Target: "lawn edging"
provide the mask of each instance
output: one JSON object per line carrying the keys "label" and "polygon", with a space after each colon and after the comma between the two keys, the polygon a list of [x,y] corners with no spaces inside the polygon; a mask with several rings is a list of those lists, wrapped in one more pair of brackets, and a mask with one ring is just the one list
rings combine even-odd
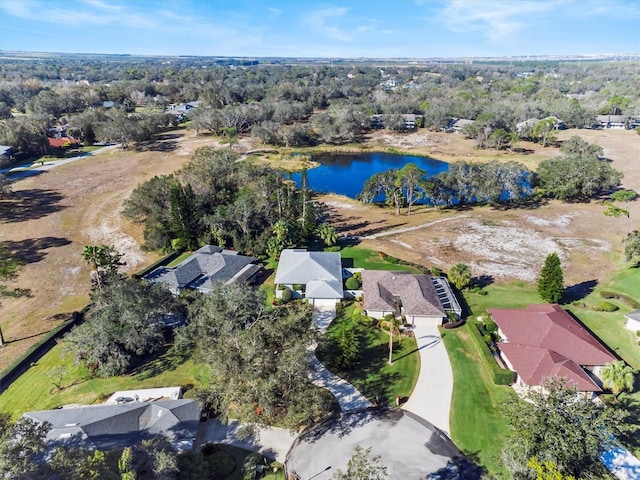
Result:
{"label": "lawn edging", "polygon": [[49,332],[39,341],[30,347],[24,354],[9,365],[5,370],[0,373],[0,394],[4,393],[4,391],[36,362],[41,358],[56,344],[57,340],[69,331],[75,326],[82,322],[85,314],[91,305],[87,305],[82,310],[73,312],[61,323]]}
{"label": "lawn edging", "polygon": [[478,350],[493,381],[497,385],[510,385],[515,382],[516,375],[513,371],[500,367],[496,361],[492,352],[485,342],[478,327],[481,322],[468,322],[468,330],[472,339]]}

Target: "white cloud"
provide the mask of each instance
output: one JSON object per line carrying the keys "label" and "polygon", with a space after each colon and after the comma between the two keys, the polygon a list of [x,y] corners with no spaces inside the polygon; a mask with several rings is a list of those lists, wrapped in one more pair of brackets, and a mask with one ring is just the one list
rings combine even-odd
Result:
{"label": "white cloud", "polygon": [[270,12],[270,18],[275,18],[280,16],[283,12],[283,10],[276,8],[272,7],[268,7],[268,11]]}
{"label": "white cloud", "polygon": [[477,31],[481,32],[493,41],[503,40],[510,35],[524,28],[528,23],[532,16],[553,11],[565,2],[556,0],[494,1],[484,1],[452,0],[440,13],[441,20],[450,29],[456,32],[464,32]]}
{"label": "white cloud", "polygon": [[56,24],[71,26],[128,26],[140,28],[148,28],[156,26],[156,22],[148,15],[138,10],[133,6],[115,3],[107,4],[99,0],[85,0],[71,8],[66,4],[53,4],[47,2],[32,0],[3,0],[0,4],[0,8],[10,15],[22,18]]}
{"label": "white cloud", "polygon": [[349,10],[343,7],[337,7],[333,6],[311,12],[304,21],[304,23],[314,29],[315,32],[326,37],[344,42],[349,42],[353,41],[353,37],[342,29],[341,29],[333,24],[336,18],[343,17],[347,14]]}

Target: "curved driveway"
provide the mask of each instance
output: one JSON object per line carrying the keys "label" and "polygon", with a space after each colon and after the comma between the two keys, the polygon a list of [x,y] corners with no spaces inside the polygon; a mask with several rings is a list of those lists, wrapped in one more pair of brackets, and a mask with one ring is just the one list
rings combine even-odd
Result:
{"label": "curved driveway", "polygon": [[449,435],[449,418],[453,387],[453,375],[448,355],[437,326],[432,324],[416,325],[414,330],[421,361],[419,376],[413,392],[403,408],[421,417]]}

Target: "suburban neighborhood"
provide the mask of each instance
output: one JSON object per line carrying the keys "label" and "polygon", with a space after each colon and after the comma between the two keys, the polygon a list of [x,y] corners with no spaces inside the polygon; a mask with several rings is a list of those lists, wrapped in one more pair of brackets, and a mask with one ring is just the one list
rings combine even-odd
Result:
{"label": "suburban neighborhood", "polygon": [[637,37],[638,6],[630,0],[568,2],[472,0],[341,2],[167,2],[0,0],[0,479],[23,480],[410,480],[640,480],[640,100]]}

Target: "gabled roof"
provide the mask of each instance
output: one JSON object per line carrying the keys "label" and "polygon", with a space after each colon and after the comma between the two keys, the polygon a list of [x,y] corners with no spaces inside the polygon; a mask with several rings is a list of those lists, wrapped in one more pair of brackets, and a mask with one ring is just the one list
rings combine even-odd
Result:
{"label": "gabled roof", "polygon": [[284,249],[281,254],[274,283],[281,285],[290,285],[299,284],[306,285],[305,297],[310,298],[343,298],[341,258],[339,252],[311,252],[301,249]]}
{"label": "gabled roof", "polygon": [[508,343],[498,343],[498,347],[506,356],[518,374],[527,385],[542,385],[546,377],[561,377],[566,378],[568,382],[573,384],[581,391],[601,391],[598,386],[578,364],[557,353],[544,348]]}
{"label": "gabled roof", "polygon": [[53,448],[62,445],[72,447],[82,447],[107,451],[130,446],[151,435],[164,434],[175,449],[180,450],[191,449],[197,433],[200,413],[200,409],[194,400],[180,399],[140,403],[131,403],[120,405],[109,405],[87,406],[44,411],[27,412],[22,416],[40,423],[47,422],[53,425],[46,438]]}
{"label": "gabled roof", "polygon": [[362,273],[364,305],[365,310],[384,311],[395,310],[395,297],[400,297],[404,313],[408,315],[445,317],[446,314],[429,275],[418,275],[405,272],[364,270]]}
{"label": "gabled roof", "polygon": [[[614,355],[592,335],[557,304],[545,304],[543,305],[529,305],[527,309],[488,309],[489,313],[500,329],[508,343],[500,344],[500,348],[507,357],[523,380],[540,381],[543,377],[565,375],[558,373],[560,364],[564,373],[575,370],[575,364],[581,367],[601,365],[617,360]],[[546,356],[532,354],[532,348],[547,352]],[[588,375],[582,371],[583,382],[591,382]],[[586,383],[580,384],[586,387]]]}
{"label": "gabled roof", "polygon": [[225,250],[217,246],[207,245],[196,251],[193,255],[174,267],[159,267],[148,274],[143,278],[153,283],[166,283],[175,289],[192,288],[207,290],[211,288],[214,282],[245,281],[258,271],[260,267],[252,263],[256,260],[252,257],[237,254],[235,251]]}

